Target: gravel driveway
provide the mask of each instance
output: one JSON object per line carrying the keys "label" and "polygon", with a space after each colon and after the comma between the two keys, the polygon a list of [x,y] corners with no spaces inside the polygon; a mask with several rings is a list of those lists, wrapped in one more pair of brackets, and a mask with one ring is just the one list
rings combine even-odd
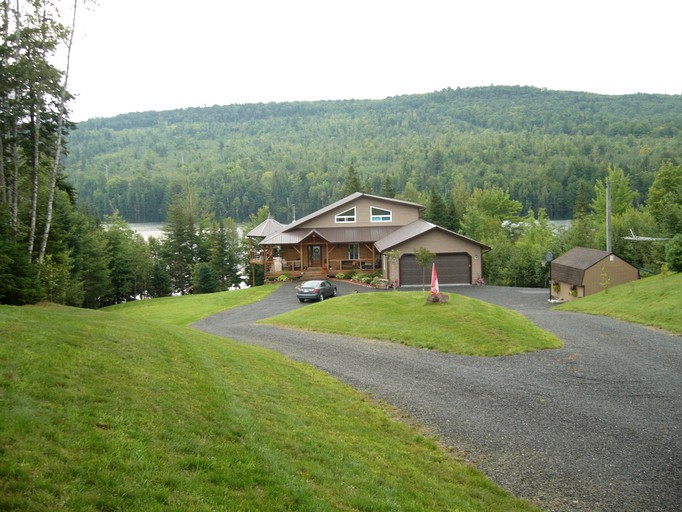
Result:
{"label": "gravel driveway", "polygon": [[[437,434],[501,486],[549,511],[682,511],[682,338],[604,317],[554,311],[548,306],[548,290],[495,287],[441,287],[441,291],[469,296],[517,310],[564,341],[565,348],[515,356],[484,358],[451,355],[351,337],[322,334],[302,336],[299,332],[252,323],[256,320],[308,305],[297,302],[292,285],[285,285],[260,302],[214,315],[193,325],[200,330],[277,350],[291,358],[311,364],[371,395],[401,408]],[[371,291],[339,282],[339,294]]]}

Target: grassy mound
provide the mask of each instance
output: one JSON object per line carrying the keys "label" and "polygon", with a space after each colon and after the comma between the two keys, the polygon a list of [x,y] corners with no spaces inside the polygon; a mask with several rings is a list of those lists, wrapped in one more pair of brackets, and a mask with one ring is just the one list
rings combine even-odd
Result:
{"label": "grassy mound", "polygon": [[336,333],[392,341],[421,348],[435,349],[444,352],[477,356],[494,356],[516,354],[543,349],[562,347],[562,343],[557,337],[539,328],[520,314],[492,304],[453,294],[447,303],[437,304],[425,304],[424,294],[420,292],[402,292],[398,293],[371,293],[347,295],[297,310],[263,321],[272,324],[321,332]]}
{"label": "grassy mound", "polygon": [[530,506],[495,486],[476,470],[455,460],[436,440],[394,419],[389,411],[323,373],[272,352],[204,334],[161,319],[182,316],[194,320],[215,306],[202,301],[241,300],[219,294],[200,298],[151,301],[111,311],[90,311],[56,306],[0,307],[0,329],[4,334],[0,347],[0,509],[28,511],[83,510],[374,510],[531,510]]}
{"label": "grassy mound", "polygon": [[563,304],[557,307],[560,310],[573,311],[585,313],[609,316],[627,321],[660,328],[682,336],[682,272],[666,275],[659,275],[624,284],[608,289],[606,293],[602,292]]}

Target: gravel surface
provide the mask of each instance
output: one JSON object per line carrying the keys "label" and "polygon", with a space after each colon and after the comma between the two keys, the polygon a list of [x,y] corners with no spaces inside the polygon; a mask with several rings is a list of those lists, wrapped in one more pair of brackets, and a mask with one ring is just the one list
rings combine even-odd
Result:
{"label": "gravel surface", "polygon": [[[291,358],[311,364],[373,396],[401,408],[431,430],[501,486],[549,511],[682,511],[682,337],[603,317],[555,311],[548,306],[548,290],[495,287],[441,287],[441,291],[469,296],[517,310],[564,341],[564,348],[516,356],[485,358],[451,355],[384,342],[324,334],[310,334],[253,323],[259,319],[309,305],[297,302],[292,285],[285,285],[260,302],[214,315],[193,325],[200,330],[277,350]],[[374,290],[337,282],[341,294]]]}

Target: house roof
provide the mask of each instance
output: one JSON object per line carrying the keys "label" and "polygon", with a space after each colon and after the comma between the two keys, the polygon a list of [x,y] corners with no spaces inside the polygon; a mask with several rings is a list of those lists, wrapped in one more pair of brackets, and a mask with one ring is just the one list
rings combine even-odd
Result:
{"label": "house roof", "polygon": [[582,285],[584,277],[585,271],[613,254],[606,251],[580,247],[575,247],[562,255],[551,262],[551,271],[553,280],[567,283],[573,285]]}
{"label": "house roof", "polygon": [[416,207],[421,211],[425,208],[423,205],[407,201],[367,194],[360,192],[355,192],[331,204],[297,220],[284,227],[283,231],[290,231],[295,229],[299,226],[317,217],[340,208],[349,203],[358,199],[359,198],[364,197],[405,205]]}
{"label": "house roof", "polygon": [[376,248],[381,252],[383,252],[423,234],[433,230],[438,230],[480,246],[484,250],[489,250],[490,247],[465,236],[446,229],[440,226],[431,223],[422,219],[419,219],[394,231],[387,236],[379,240],[375,244]]}
{"label": "house roof", "polygon": [[285,226],[274,219],[268,215],[268,218],[257,226],[251,230],[245,235],[248,237],[266,237],[280,231]]}
{"label": "house roof", "polygon": [[411,202],[356,192],[330,205],[285,226],[270,218],[249,232],[246,236],[263,236],[260,245],[287,245],[300,243],[314,234],[330,243],[345,243],[368,242],[374,243],[377,249],[382,252],[430,231],[437,230],[479,246],[484,250],[490,250],[490,247],[467,237],[421,219],[404,226],[391,225],[363,227],[344,226],[320,228],[302,227],[307,222],[324,214],[338,209],[362,197],[414,207],[423,210],[424,206]]}
{"label": "house roof", "polygon": [[300,242],[307,238],[312,234],[315,233],[330,243],[375,242],[387,236],[392,232],[396,230],[396,226],[385,226],[381,227],[354,227],[332,228],[297,229],[275,233],[267,237],[260,242],[261,245],[272,245],[295,244]]}

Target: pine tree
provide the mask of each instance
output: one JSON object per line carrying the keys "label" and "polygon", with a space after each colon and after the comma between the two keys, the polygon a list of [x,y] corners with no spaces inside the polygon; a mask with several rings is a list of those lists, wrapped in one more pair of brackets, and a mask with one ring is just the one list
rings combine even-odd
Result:
{"label": "pine tree", "polygon": [[163,228],[164,236],[162,248],[162,257],[167,266],[171,279],[174,291],[183,294],[189,293],[192,280],[192,268],[197,261],[198,241],[194,216],[191,210],[191,205],[180,196],[176,194],[168,210],[167,221]]}
{"label": "pine tree", "polygon": [[381,194],[383,197],[394,198],[396,194],[395,190],[393,186],[393,181],[390,176],[386,175],[382,182],[382,190]]}
{"label": "pine tree", "polygon": [[360,179],[358,174],[353,166],[349,166],[346,172],[341,192],[341,196],[345,197],[354,193],[363,191],[363,187]]}

